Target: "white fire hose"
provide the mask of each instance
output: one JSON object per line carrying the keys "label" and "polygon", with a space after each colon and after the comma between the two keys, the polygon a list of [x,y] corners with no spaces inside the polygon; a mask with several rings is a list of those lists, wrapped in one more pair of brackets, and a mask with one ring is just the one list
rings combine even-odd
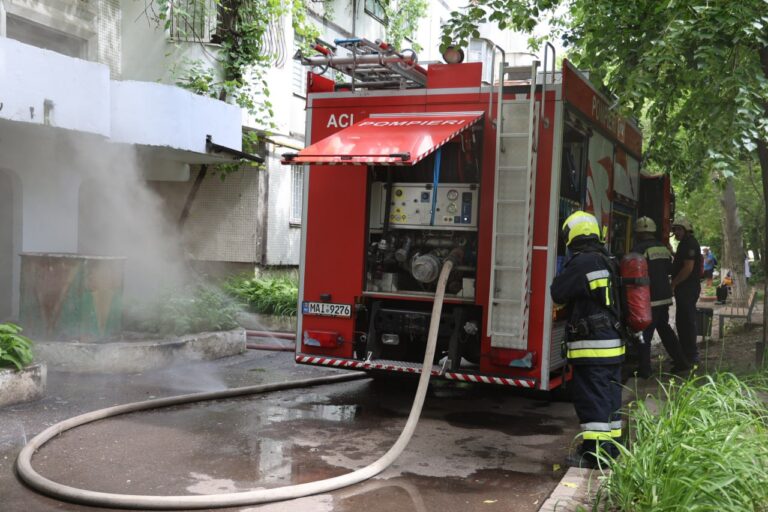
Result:
{"label": "white fire hose", "polygon": [[379,459],[367,466],[347,474],[327,479],[282,487],[221,494],[168,496],[119,494],[107,493],[81,489],[61,484],[45,478],[34,470],[31,463],[32,456],[48,441],[66,431],[91,422],[123,414],[199,401],[228,398],[249,394],[363,378],[365,374],[345,374],[291,382],[244,387],[208,393],[199,393],[132,403],[103,409],[80,415],[53,425],[34,437],[21,451],[17,460],[17,471],[20,479],[34,489],[48,496],[65,501],[93,506],[133,509],[185,510],[248,505],[293,499],[326,492],[352,485],[373,477],[388,467],[403,451],[412,437],[420,416],[430,378],[446,284],[455,261],[448,257],[444,263],[438,279],[424,359],[416,393],[406,425],[394,445]]}

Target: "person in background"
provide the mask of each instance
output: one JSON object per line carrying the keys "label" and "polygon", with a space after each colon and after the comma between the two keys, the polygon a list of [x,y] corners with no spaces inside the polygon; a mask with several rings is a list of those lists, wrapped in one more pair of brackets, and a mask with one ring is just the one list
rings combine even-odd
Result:
{"label": "person in background", "polygon": [[717,265],[717,260],[715,257],[713,252],[707,246],[702,249],[703,253],[703,275],[707,280],[706,286],[711,287],[713,282],[713,274],[714,270]]}
{"label": "person in background", "polygon": [[748,253],[744,253],[744,274],[745,278],[747,281],[748,284],[751,277],[751,273],[750,262]]}
{"label": "person in background", "polygon": [[563,225],[563,233],[570,256],[566,259],[562,271],[554,279],[550,288],[551,296],[557,307],[564,307],[568,317],[565,340],[567,361],[573,366],[573,378],[571,384],[572,400],[582,428],[582,443],[576,453],[568,456],[566,463],[572,466],[594,468],[598,466],[597,451],[615,458],[619,452],[614,442],[620,438],[622,425],[619,413],[621,406],[621,364],[624,360],[625,346],[619,331],[618,291],[614,289],[613,281],[618,275],[602,242],[598,223],[594,216],[580,210],[567,217]]}
{"label": "person in background", "polygon": [[641,254],[646,258],[650,283],[650,293],[652,313],[652,323],[642,332],[642,342],[639,347],[639,362],[637,376],[645,379],[649,378],[652,372],[650,355],[651,343],[654,331],[658,331],[663,345],[673,362],[672,372],[688,371],[690,366],[683,353],[677,336],[669,323],[669,308],[673,301],[673,295],[670,280],[672,265],[672,255],[667,247],[655,239],[656,223],[650,217],[640,217],[635,224],[636,243],[631,251]]}
{"label": "person in background", "polygon": [[730,270],[725,273],[725,275],[721,275],[721,279],[720,284],[716,289],[716,304],[725,304],[729,293],[729,289],[732,284],[732,279]]}
{"label": "person in background", "polygon": [[672,231],[675,237],[679,242],[672,266],[672,280],[671,284],[676,306],[676,323],[678,338],[687,362],[697,364],[699,360],[698,351],[696,344],[697,339],[696,324],[696,304],[701,291],[701,286],[699,278],[701,273],[701,251],[700,246],[694,235],[690,221],[684,218],[679,218],[672,226]]}

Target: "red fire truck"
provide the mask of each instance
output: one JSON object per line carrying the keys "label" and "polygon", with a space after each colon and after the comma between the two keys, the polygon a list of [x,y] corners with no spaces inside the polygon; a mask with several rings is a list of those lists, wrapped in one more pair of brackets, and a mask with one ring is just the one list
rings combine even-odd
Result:
{"label": "red fire truck", "polygon": [[[420,372],[438,274],[446,257],[459,258],[448,283],[431,374],[439,378],[550,390],[562,384],[567,375],[562,349],[565,321],[554,309],[548,288],[566,256],[559,226],[570,213],[581,208],[594,214],[605,230],[613,254],[627,253],[632,244],[632,221],[642,214],[654,218],[665,241],[673,212],[668,176],[646,176],[640,171],[641,135],[634,123],[617,115],[608,100],[566,60],[561,71],[547,70],[547,54],[554,61],[554,49],[545,52],[543,67],[537,60],[523,66],[508,65],[504,54],[490,47],[493,60],[501,53],[500,66],[479,62],[419,66],[413,53],[399,53],[382,43],[352,39],[335,42],[347,51],[346,56],[318,46],[318,57],[298,57],[317,72],[308,72],[306,149],[283,155],[283,164],[304,165],[303,232],[296,362],[371,371]],[[350,80],[340,84],[319,74],[329,68],[344,73]]]}

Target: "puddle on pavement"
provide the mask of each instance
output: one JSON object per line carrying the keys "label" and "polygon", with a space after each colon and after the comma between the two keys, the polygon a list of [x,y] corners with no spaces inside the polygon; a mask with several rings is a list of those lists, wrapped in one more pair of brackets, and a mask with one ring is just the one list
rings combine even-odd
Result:
{"label": "puddle on pavement", "polygon": [[274,405],[262,400],[237,399],[193,404],[115,418],[87,425],[65,433],[45,446],[35,458],[34,464],[42,474],[65,484],[120,493],[191,493],[201,494],[240,491],[260,486],[273,487],[332,477],[347,472],[345,468],[333,468],[322,461],[316,447],[296,445],[296,436],[312,440],[336,429],[351,429],[360,408],[355,405],[299,404]]}
{"label": "puddle on pavement", "polygon": [[369,512],[388,512],[392,510],[407,510],[417,512],[440,510],[446,512],[463,511],[513,510],[517,512],[536,511],[562,475],[555,473],[550,476],[534,475],[510,471],[483,469],[465,478],[443,477],[431,477],[408,474],[397,478],[385,480],[372,480],[335,492],[334,499],[338,506],[333,509],[338,512],[355,512],[362,510]]}
{"label": "puddle on pavement", "polygon": [[499,431],[509,435],[520,436],[547,435],[557,435],[563,432],[563,428],[551,424],[551,418],[533,413],[527,413],[523,415],[506,414],[483,411],[463,411],[444,415],[446,420],[452,426],[469,429],[476,428],[490,429]]}

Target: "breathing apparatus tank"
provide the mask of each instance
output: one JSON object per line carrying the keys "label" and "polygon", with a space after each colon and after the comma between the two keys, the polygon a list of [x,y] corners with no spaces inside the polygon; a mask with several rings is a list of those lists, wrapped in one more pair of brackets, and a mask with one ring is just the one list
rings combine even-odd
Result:
{"label": "breathing apparatus tank", "polygon": [[630,252],[623,257],[620,264],[620,269],[622,296],[622,317],[627,327],[634,332],[640,332],[647,328],[652,322],[652,316],[650,294],[650,283],[646,259],[643,255]]}

